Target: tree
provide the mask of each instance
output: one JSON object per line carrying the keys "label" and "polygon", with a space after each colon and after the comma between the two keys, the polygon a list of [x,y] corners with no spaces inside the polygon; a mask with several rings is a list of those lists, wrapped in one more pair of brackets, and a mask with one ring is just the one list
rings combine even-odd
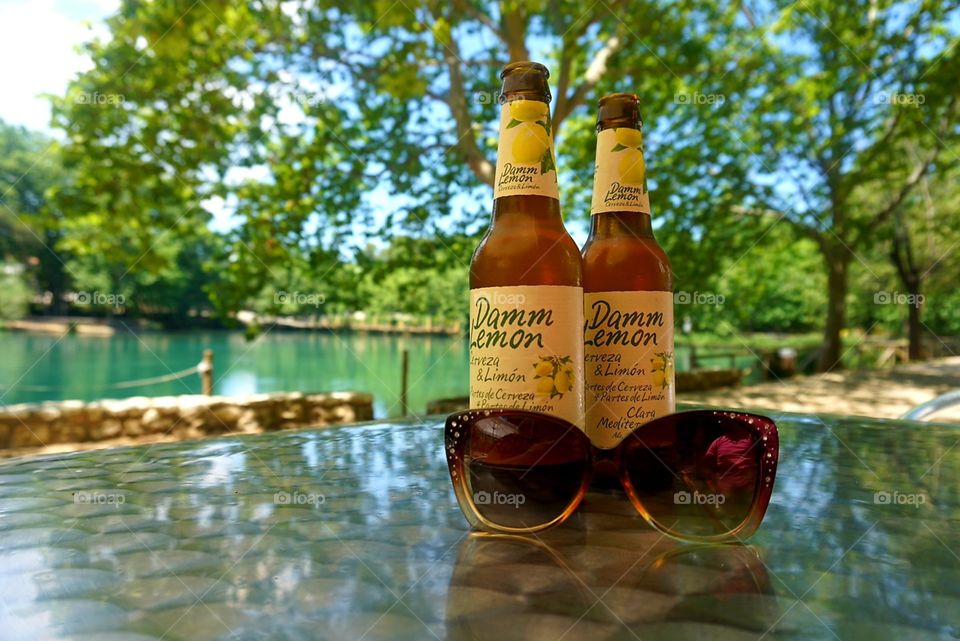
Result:
{"label": "tree", "polygon": [[[578,117],[601,92],[629,87],[656,104],[671,100],[682,77],[700,77],[723,66],[711,61],[711,41],[731,23],[733,11],[702,0],[612,0],[586,9],[574,1],[479,2],[475,0],[304,4],[204,2],[139,3],[128,0],[108,23],[112,38],[86,45],[96,67],[78,77],[57,105],[54,122],[69,135],[64,154],[77,179],[58,195],[85,227],[101,229],[101,239],[130,230],[132,234],[120,248],[90,237],[95,248],[141,270],[162,269],[165,260],[149,243],[159,233],[181,233],[202,223],[213,199],[222,199],[240,219],[216,293],[225,312],[268,285],[271,271],[303,254],[308,262],[351,241],[358,224],[373,234],[431,234],[451,225],[472,226],[487,213],[494,158],[499,68],[510,60],[534,55],[551,64],[556,98],[553,122],[557,134]],[[588,176],[592,160],[576,152],[569,156],[580,174]],[[641,24],[656,24],[658,28],[636,35]]]}
{"label": "tree", "polygon": [[[21,127],[11,126],[0,121],[0,263],[8,260],[16,262],[26,270],[24,274],[16,276],[17,292],[23,291],[23,277],[35,282],[35,288],[42,292],[51,292],[53,312],[63,311],[63,297],[68,277],[64,262],[66,257],[61,246],[62,231],[60,227],[61,213],[47,197],[47,191],[63,179],[63,174],[53,147],[53,141],[44,136]],[[23,298],[13,294],[14,298]]]}
{"label": "tree", "polygon": [[[921,317],[925,303],[924,287],[929,279],[952,267],[955,274],[958,263],[954,250],[960,243],[960,195],[954,178],[942,174],[932,177],[923,175],[916,191],[893,211],[891,220],[890,259],[907,294],[906,301],[908,313],[907,332],[909,342],[908,353],[911,360],[921,359],[926,355],[923,346],[924,325]],[[910,156],[917,158],[920,152],[908,144]]]}
{"label": "tree", "polygon": [[[956,134],[958,115],[956,80],[960,67],[956,33],[947,30],[948,18],[956,15],[956,2],[899,2],[807,0],[797,3],[775,3],[769,16],[751,18],[764,35],[756,48],[744,55],[758,71],[750,81],[751,88],[737,104],[736,130],[742,132],[745,152],[753,178],[755,203],[746,212],[773,213],[818,245],[827,273],[828,300],[819,368],[825,370],[839,365],[851,264],[874,239],[877,228],[887,223],[924,178],[934,172]],[[859,207],[855,195],[860,188],[879,189],[885,196],[883,204],[875,208]],[[916,157],[890,156],[892,142],[912,139],[926,152]]]}

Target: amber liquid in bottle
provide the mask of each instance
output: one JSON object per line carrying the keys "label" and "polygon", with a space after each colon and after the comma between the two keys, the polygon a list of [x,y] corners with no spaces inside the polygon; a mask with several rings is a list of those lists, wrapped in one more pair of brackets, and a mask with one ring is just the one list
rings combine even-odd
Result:
{"label": "amber liquid in bottle", "polygon": [[557,415],[580,427],[583,423],[582,286],[580,255],[576,245],[564,227],[559,204],[549,108],[548,71],[542,64],[516,61],[502,69],[501,118],[491,226],[473,254],[470,275],[470,407],[514,407]]}
{"label": "amber liquid in bottle", "polygon": [[599,101],[597,158],[589,238],[583,249],[586,432],[596,447],[612,448],[639,425],[675,410],[672,275],[668,258],[653,236],[642,146],[642,126],[636,94],[610,94]]}

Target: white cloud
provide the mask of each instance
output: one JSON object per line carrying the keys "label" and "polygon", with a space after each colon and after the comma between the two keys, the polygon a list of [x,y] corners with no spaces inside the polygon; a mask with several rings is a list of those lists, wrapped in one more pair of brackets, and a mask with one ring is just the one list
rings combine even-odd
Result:
{"label": "white cloud", "polygon": [[4,80],[0,103],[0,118],[9,123],[23,125],[33,129],[49,131],[50,109],[48,101],[39,94],[63,94],[68,82],[77,73],[91,67],[90,59],[76,52],[76,46],[106,32],[102,19],[117,10],[119,0],[99,0],[71,4],[48,0],[6,0],[0,3],[0,60],[4,61]]}

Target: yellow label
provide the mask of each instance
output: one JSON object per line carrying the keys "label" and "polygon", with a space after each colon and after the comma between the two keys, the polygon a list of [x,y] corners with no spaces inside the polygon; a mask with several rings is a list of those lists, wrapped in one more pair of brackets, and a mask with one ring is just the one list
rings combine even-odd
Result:
{"label": "yellow label", "polygon": [[610,448],[615,446],[637,427],[655,418],[675,411],[673,311],[673,297],[671,292],[655,291],[613,291],[584,293],[584,326],[586,433],[597,447]]}
{"label": "yellow label", "polygon": [[591,214],[610,212],[633,212],[650,213],[649,194],[646,187],[642,137],[642,131],[631,128],[614,128],[600,131],[597,138],[596,160]]}
{"label": "yellow label", "polygon": [[534,100],[517,99],[504,104],[501,110],[500,130],[494,188],[494,197],[521,195],[537,195],[558,199],[558,191],[549,108],[547,103]]}
{"label": "yellow label", "polygon": [[583,343],[580,329],[583,325],[583,293],[581,287],[559,286],[516,286],[471,289],[470,315],[470,408],[510,407],[556,415],[581,428],[583,424]]}

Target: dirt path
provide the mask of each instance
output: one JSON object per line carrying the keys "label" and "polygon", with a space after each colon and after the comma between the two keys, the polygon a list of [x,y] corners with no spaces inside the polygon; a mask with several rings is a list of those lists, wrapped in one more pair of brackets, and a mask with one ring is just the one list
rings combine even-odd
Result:
{"label": "dirt path", "polygon": [[[946,392],[960,389],[960,356],[926,362],[904,365],[891,369],[875,371],[849,371],[798,377],[730,389],[679,394],[678,400],[735,408],[778,410],[791,412],[854,415],[882,418],[897,418],[910,409]],[[960,407],[936,414],[937,421],[960,422]]]}

